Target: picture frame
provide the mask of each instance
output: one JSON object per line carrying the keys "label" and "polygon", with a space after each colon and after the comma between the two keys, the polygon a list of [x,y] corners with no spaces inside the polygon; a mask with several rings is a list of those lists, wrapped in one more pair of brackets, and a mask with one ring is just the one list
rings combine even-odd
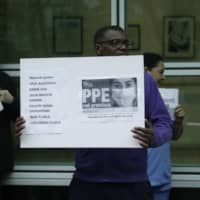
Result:
{"label": "picture frame", "polygon": [[75,17],[54,17],[53,20],[53,53],[57,54],[68,55],[80,55],[82,54],[83,44],[82,46],[83,41],[82,30],[83,22],[82,17],[77,16]]}
{"label": "picture frame", "polygon": [[195,29],[195,18],[192,16],[168,16],[164,17],[164,43],[163,48],[164,46],[164,51],[163,53],[165,58],[192,58],[194,55],[194,49]]}
{"label": "picture frame", "polygon": [[127,32],[130,43],[129,48],[130,51],[139,51],[140,49],[140,25],[138,24],[128,24],[127,27]]}

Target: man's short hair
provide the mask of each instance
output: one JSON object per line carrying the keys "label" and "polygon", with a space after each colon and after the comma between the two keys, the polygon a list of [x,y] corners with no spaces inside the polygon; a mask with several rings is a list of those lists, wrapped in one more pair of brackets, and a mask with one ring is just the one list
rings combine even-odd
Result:
{"label": "man's short hair", "polygon": [[164,60],[162,56],[156,53],[146,52],[144,54],[143,52],[144,60],[144,66],[147,67],[148,70],[150,70],[155,67],[157,66],[155,65],[157,65],[159,61],[163,61]]}
{"label": "man's short hair", "polygon": [[99,42],[100,42],[104,39],[105,35],[106,32],[110,30],[118,31],[124,33],[124,30],[120,27],[116,25],[112,25],[108,26],[105,26],[97,30],[95,34],[94,35],[94,45],[98,43]]}

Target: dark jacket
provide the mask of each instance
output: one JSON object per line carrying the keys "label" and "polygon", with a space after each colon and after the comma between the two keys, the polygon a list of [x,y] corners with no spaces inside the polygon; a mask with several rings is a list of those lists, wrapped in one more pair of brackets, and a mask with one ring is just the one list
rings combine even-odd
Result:
{"label": "dark jacket", "polygon": [[8,90],[14,97],[14,101],[12,104],[8,104],[2,103],[4,108],[0,113],[0,179],[10,171],[12,170],[14,163],[14,137],[12,133],[11,132],[11,121],[16,119],[17,115],[18,117],[19,109],[18,103],[16,96],[16,90],[13,82],[11,78],[6,73],[2,72],[0,72],[0,89],[3,90]]}

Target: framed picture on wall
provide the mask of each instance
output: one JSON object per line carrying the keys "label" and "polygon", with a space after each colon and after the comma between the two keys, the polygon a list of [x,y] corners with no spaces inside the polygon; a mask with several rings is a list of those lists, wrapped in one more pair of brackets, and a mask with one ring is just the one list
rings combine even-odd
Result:
{"label": "framed picture on wall", "polygon": [[68,55],[75,54],[80,55],[82,52],[82,17],[54,17],[53,20],[53,52],[56,54]]}
{"label": "framed picture on wall", "polygon": [[135,51],[140,50],[140,25],[138,24],[128,24],[127,28],[127,32],[130,43],[129,48],[130,51]]}
{"label": "framed picture on wall", "polygon": [[192,58],[194,55],[194,46],[195,26],[194,17],[192,16],[169,16],[164,18],[164,56],[167,58]]}

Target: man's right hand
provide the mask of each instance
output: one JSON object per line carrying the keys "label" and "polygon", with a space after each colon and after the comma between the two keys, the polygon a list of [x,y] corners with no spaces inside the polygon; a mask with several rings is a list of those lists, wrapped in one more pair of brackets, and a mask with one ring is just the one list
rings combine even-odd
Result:
{"label": "man's right hand", "polygon": [[25,127],[25,119],[22,117],[18,117],[16,120],[15,124],[15,128],[16,136],[20,136],[22,133],[22,131]]}

